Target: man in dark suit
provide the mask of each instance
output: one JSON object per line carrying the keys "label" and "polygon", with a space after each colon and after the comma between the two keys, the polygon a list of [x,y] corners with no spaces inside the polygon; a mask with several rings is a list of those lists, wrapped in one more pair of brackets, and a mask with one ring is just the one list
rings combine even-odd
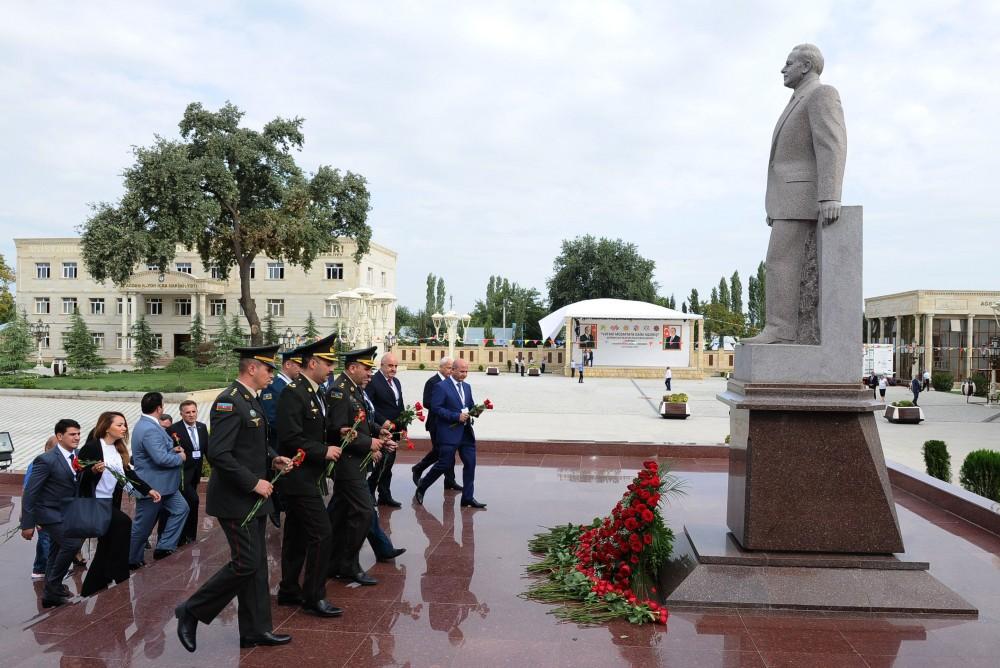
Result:
{"label": "man in dark suit", "polygon": [[474,496],[474,481],[476,460],[475,437],[472,426],[475,404],[470,386],[464,382],[468,372],[468,361],[459,358],[453,362],[452,377],[437,384],[433,390],[431,404],[433,413],[437,415],[436,425],[440,456],[438,461],[418,484],[414,499],[416,503],[422,504],[425,491],[452,465],[456,450],[463,463],[463,492],[461,502],[462,507],[485,508],[486,504],[476,500]]}
{"label": "man in dark suit", "polygon": [[63,581],[75,556],[82,545],[82,539],[64,537],[62,501],[75,495],[77,481],[77,475],[74,465],[80,440],[80,425],[72,419],[62,419],[55,424],[56,447],[34,459],[29,482],[23,493],[20,527],[22,537],[30,541],[37,526],[49,534],[51,543],[45,570],[45,583],[41,601],[44,608],[62,605],[71,595]]}
{"label": "man in dark suit", "polygon": [[361,465],[371,452],[373,458],[380,453],[383,441],[392,441],[387,430],[376,431],[379,427],[370,422],[368,414],[372,409],[367,406],[364,390],[374,366],[375,347],[344,353],[345,370],[335,381],[328,395],[329,421],[327,436],[328,442],[339,442],[353,431],[353,437],[344,447],[342,455],[334,472],[335,478],[334,492],[328,508],[330,524],[337,539],[329,565],[329,575],[336,578],[352,580],[362,585],[374,585],[378,582],[360,569],[358,554],[370,529],[374,506],[366,480],[371,464]]}
{"label": "man in dark suit", "polygon": [[[433,389],[437,384],[451,376],[454,362],[448,357],[440,358],[438,373],[434,374],[425,382],[422,400],[427,416],[425,427],[429,434],[431,442],[431,450],[424,458],[411,468],[414,485],[418,485],[423,472],[437,462],[440,455],[436,432],[437,419],[431,407],[431,401]],[[456,483],[454,468],[454,459],[452,459],[451,464],[444,474],[446,490],[462,491],[462,486]]]}
{"label": "man in dark suit", "polygon": [[[236,380],[217,397],[211,409],[211,434],[207,441],[206,455],[213,469],[208,483],[206,512],[217,518],[229,544],[232,558],[190,597],[175,608],[179,641],[188,651],[195,652],[197,623],[210,624],[234,597],[238,597],[238,622],[241,647],[287,644],[292,639],[289,635],[273,633],[269,591],[265,523],[272,486],[268,479],[268,448],[267,425],[256,394],[269,383],[275,364],[274,355],[278,346],[234,349],[240,356],[239,374]],[[291,466],[290,458],[275,456],[270,462],[275,471]],[[245,520],[259,497],[266,500],[250,520]]]}
{"label": "man in dark suit", "polygon": [[[277,408],[278,400],[285,387],[300,374],[302,361],[296,350],[287,350],[282,353],[282,363],[281,370],[276,373],[272,381],[261,393],[260,400],[269,428],[270,447],[276,452],[278,451],[277,430]],[[284,510],[281,498],[280,492],[276,486],[270,498],[274,509],[270,515],[271,522],[277,528],[281,527],[281,514]]]}
{"label": "man in dark suit", "polygon": [[326,489],[325,470],[329,462],[341,459],[341,448],[327,437],[327,407],[318,386],[330,375],[337,354],[335,348],[336,333],[327,337],[297,349],[302,361],[301,372],[282,392],[278,401],[277,417],[279,453],[292,458],[300,448],[305,452],[305,460],[301,466],[283,477],[279,483],[286,514],[281,554],[281,580],[278,593],[278,603],[282,605],[301,605],[305,612],[322,617],[340,616],[343,611],[325,600],[325,585],[330,556],[332,536],[330,523],[322,497]]}
{"label": "man in dark suit", "polygon": [[[182,447],[186,455],[182,468],[183,486],[180,492],[188,504],[189,510],[178,545],[197,541],[198,513],[200,504],[198,489],[201,478],[204,452],[209,440],[208,428],[205,424],[197,421],[198,409],[196,402],[186,399],[179,407],[182,420],[172,425],[167,431],[173,441]],[[161,526],[165,524],[165,517],[161,515]]]}
{"label": "man in dark suit", "polygon": [[[364,391],[374,409],[375,423],[393,433],[393,441],[398,444],[400,440],[399,432],[393,427],[404,407],[401,385],[396,375],[398,362],[394,354],[386,352],[381,358],[378,372],[374,373]],[[394,448],[383,453],[382,458],[374,467],[368,481],[369,488],[373,495],[377,494],[377,504],[398,508],[403,505],[393,498],[390,489],[393,465],[397,456]]]}

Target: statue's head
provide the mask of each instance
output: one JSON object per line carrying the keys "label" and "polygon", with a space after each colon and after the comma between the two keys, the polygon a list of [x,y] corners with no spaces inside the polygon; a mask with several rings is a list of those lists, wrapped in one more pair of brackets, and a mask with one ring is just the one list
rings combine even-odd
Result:
{"label": "statue's head", "polygon": [[784,86],[794,88],[808,76],[813,75],[818,76],[822,73],[824,66],[824,60],[819,48],[811,44],[801,44],[794,47],[781,71],[784,77]]}

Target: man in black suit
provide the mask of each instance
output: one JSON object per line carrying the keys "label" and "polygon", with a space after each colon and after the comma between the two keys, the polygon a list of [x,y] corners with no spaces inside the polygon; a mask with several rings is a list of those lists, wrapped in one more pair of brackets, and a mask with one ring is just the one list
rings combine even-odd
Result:
{"label": "man in black suit", "polygon": [[[398,362],[394,354],[386,352],[381,358],[378,372],[374,374],[364,391],[374,409],[375,423],[393,433],[393,441],[398,444],[400,439],[397,427],[393,427],[404,407],[401,385],[396,375]],[[368,481],[369,489],[373,495],[377,494],[377,504],[398,508],[403,505],[393,498],[390,489],[393,465],[396,457],[396,450],[386,450],[380,460],[374,467]]]}
{"label": "man in black suit", "polygon": [[278,603],[282,605],[301,605],[305,612],[322,617],[337,617],[344,611],[325,600],[325,587],[332,542],[331,524],[322,497],[326,490],[325,470],[329,461],[341,460],[340,442],[327,439],[327,408],[320,386],[330,374],[337,355],[335,348],[336,333],[300,348],[296,351],[302,362],[300,373],[282,392],[278,400],[277,417],[279,453],[292,458],[300,448],[306,454],[302,465],[280,479],[279,486],[286,514],[281,556],[282,575],[278,593]]}
{"label": "man in black suit", "polygon": [[[427,414],[425,428],[429,432],[431,443],[431,450],[424,458],[411,468],[414,484],[418,485],[423,472],[435,464],[439,458],[439,447],[436,434],[436,417],[431,409],[431,398],[435,385],[447,378],[451,377],[453,366],[452,358],[442,357],[439,363],[439,370],[426,381],[423,391],[422,403]],[[452,466],[445,472],[445,490],[463,491],[463,487],[456,482],[453,461]]]}
{"label": "man in black suit", "polygon": [[[181,494],[188,503],[189,511],[178,545],[197,541],[197,536],[199,501],[198,488],[201,478],[204,451],[207,446],[209,438],[207,425],[197,421],[198,411],[197,404],[192,400],[186,400],[180,404],[181,421],[172,425],[167,431],[173,441],[183,448],[186,458],[182,465],[183,487]],[[161,514],[161,523],[165,520]]]}
{"label": "man in black suit", "polygon": [[[217,518],[230,546],[231,559],[190,597],[175,608],[178,639],[188,651],[195,652],[197,623],[210,624],[235,596],[238,602],[238,623],[241,647],[283,645],[291,641],[291,635],[273,633],[268,577],[267,550],[265,540],[265,517],[270,511],[272,486],[268,479],[268,427],[256,394],[269,384],[275,365],[274,357],[278,345],[253,348],[236,348],[240,357],[238,378],[215,399],[211,411],[212,432],[204,452],[213,469],[208,481],[206,512]],[[291,466],[290,458],[275,456],[271,461],[272,469],[280,470]],[[266,500],[249,521],[245,519],[260,497]]]}
{"label": "man in black suit", "polygon": [[372,459],[380,457],[383,441],[391,442],[389,433],[370,421],[371,408],[367,406],[364,389],[370,378],[374,362],[375,347],[344,353],[344,371],[334,382],[327,397],[329,413],[327,442],[339,442],[353,431],[353,436],[345,446],[341,457],[334,472],[335,478],[334,492],[328,508],[330,524],[337,539],[329,564],[329,575],[336,578],[352,580],[362,585],[374,585],[378,582],[360,569],[358,554],[370,529],[374,507],[366,480],[371,464],[361,465],[371,453]]}
{"label": "man in black suit", "polygon": [[77,473],[74,467],[76,452],[80,439],[80,425],[72,419],[62,419],[55,424],[56,447],[35,458],[29,482],[23,493],[21,520],[21,537],[31,541],[36,525],[48,533],[51,543],[45,571],[45,583],[41,601],[44,608],[62,605],[71,595],[63,581],[75,556],[82,546],[82,539],[64,537],[62,500],[74,496],[77,484]]}

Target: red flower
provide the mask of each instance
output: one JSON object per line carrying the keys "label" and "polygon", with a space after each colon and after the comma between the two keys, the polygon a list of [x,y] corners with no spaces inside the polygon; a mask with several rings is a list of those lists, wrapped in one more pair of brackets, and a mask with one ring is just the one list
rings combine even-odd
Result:
{"label": "red flower", "polygon": [[306,452],[301,448],[297,450],[296,455],[292,459],[292,464],[294,468],[298,468],[303,462],[306,456]]}
{"label": "red flower", "polygon": [[360,423],[365,421],[366,417],[366,413],[364,409],[359,409],[356,416],[355,421],[356,423]]}
{"label": "red flower", "polygon": [[647,523],[652,522],[654,518],[654,514],[650,510],[646,509],[642,511],[642,517],[643,521]]}
{"label": "red flower", "polygon": [[625,527],[631,531],[637,528],[638,524],[634,518],[630,517],[625,520]]}
{"label": "red flower", "polygon": [[486,398],[484,402],[484,406],[487,410],[491,410],[495,407],[494,406],[490,399]]}
{"label": "red flower", "polygon": [[406,441],[407,445],[407,449],[411,449],[410,450],[414,449],[414,444],[411,440],[407,438]]}
{"label": "red flower", "polygon": [[72,462],[72,467],[74,471],[78,473],[84,470],[84,467],[79,463],[79,459],[77,457],[73,457]]}
{"label": "red flower", "polygon": [[639,562],[639,557],[635,554],[630,557],[631,564],[638,564]]}
{"label": "red flower", "polygon": [[646,545],[650,545],[653,541],[653,537],[651,533],[645,533],[643,536],[643,541]]}
{"label": "red flower", "polygon": [[414,406],[416,411],[421,411],[423,410],[423,406],[420,401],[416,402]]}

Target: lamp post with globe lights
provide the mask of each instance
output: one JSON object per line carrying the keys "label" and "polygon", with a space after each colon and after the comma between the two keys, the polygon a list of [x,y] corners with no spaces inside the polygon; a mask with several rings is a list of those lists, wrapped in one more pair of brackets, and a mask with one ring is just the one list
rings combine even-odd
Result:
{"label": "lamp post with globe lights", "polygon": [[467,333],[467,330],[471,322],[471,317],[467,314],[458,315],[455,311],[451,310],[444,314],[436,313],[431,316],[435,329],[435,338],[439,341],[443,341],[440,330],[442,322],[446,328],[446,338],[448,342],[448,356],[453,359],[455,358],[455,344],[458,338],[458,327],[461,323],[463,330],[463,335]]}
{"label": "lamp post with globe lights", "polygon": [[371,345],[379,340],[374,333],[384,330],[388,317],[388,309],[396,300],[395,296],[387,292],[375,293],[371,288],[359,287],[352,290],[337,293],[327,298],[337,302],[339,308],[338,331],[339,338],[352,348],[362,345]]}
{"label": "lamp post with globe lights", "polygon": [[44,323],[39,317],[38,321],[30,325],[30,331],[36,340],[37,348],[37,354],[36,369],[40,370],[44,368],[42,356],[42,342],[49,336],[50,330],[50,324]]}

